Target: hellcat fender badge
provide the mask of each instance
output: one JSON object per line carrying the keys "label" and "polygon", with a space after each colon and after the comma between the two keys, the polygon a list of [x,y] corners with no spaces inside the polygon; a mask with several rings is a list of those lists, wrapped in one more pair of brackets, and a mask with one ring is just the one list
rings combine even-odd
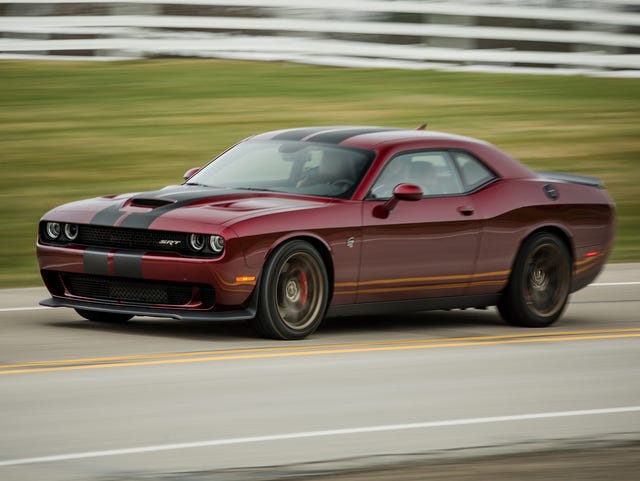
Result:
{"label": "hellcat fender badge", "polygon": [[543,189],[548,198],[552,200],[557,200],[559,196],[557,189],[552,185],[550,184],[544,184]]}
{"label": "hellcat fender badge", "polygon": [[346,246],[349,248],[353,248],[355,243],[355,238],[353,237],[349,237],[346,242]]}

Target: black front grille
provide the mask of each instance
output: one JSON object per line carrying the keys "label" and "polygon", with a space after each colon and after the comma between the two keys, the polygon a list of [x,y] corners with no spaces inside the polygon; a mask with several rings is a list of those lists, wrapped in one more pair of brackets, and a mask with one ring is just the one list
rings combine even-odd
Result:
{"label": "black front grille", "polygon": [[[190,247],[189,239],[192,233],[126,228],[95,225],[78,224],[78,233],[76,238],[70,240],[65,234],[56,239],[51,239],[46,232],[46,226],[48,222],[44,221],[40,223],[40,231],[39,242],[48,245],[68,245],[94,247],[110,249],[127,249],[159,253],[172,252],[186,257],[209,258],[219,258],[223,253],[213,251],[209,245],[209,234],[195,233],[204,236],[204,247],[200,250],[195,250]],[[68,226],[64,222],[61,226]]]}
{"label": "black front grille", "polygon": [[[212,290],[186,283],[177,283],[107,277],[77,274],[63,274],[62,279],[69,293],[73,296],[119,303],[128,303],[150,305],[160,304],[164,305],[181,306],[188,304],[204,290]],[[209,298],[209,302],[213,303],[213,299]],[[213,307],[211,305],[201,307]]]}
{"label": "black front grille", "polygon": [[178,232],[147,230],[88,225],[81,225],[76,243],[83,245],[95,247],[120,248],[134,249],[152,251],[168,251],[186,253],[190,253],[187,243],[187,234]]}

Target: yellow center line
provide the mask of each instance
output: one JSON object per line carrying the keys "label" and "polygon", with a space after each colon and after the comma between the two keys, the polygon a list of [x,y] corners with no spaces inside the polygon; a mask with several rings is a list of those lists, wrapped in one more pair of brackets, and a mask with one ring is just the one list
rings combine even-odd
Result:
{"label": "yellow center line", "polygon": [[85,359],[48,361],[29,363],[0,365],[0,374],[12,374],[93,369],[119,367],[142,366],[251,359],[279,358],[336,354],[395,351],[452,347],[529,343],[594,340],[632,338],[640,337],[640,329],[626,329],[596,330],[539,333],[533,334],[482,336],[453,338],[383,341],[291,347],[273,347],[227,350],[126,356]]}
{"label": "yellow center line", "polygon": [[300,351],[374,346],[381,345],[397,345],[433,343],[442,343],[456,341],[475,341],[547,337],[597,334],[640,333],[640,328],[625,328],[623,329],[608,329],[573,331],[549,331],[529,333],[443,338],[430,338],[357,342],[314,345],[278,346],[259,347],[238,349],[191,351],[171,353],[161,353],[115,356],[58,360],[38,361],[14,364],[0,364],[0,370],[24,367],[39,367],[63,365],[71,365],[99,363],[116,363],[127,361],[151,359],[176,358],[198,356],[226,355],[250,353]]}

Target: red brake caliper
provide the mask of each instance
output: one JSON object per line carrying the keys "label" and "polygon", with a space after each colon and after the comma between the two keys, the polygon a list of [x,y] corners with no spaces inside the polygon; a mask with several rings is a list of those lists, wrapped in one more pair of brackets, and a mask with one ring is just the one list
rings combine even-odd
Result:
{"label": "red brake caliper", "polygon": [[300,270],[299,280],[300,288],[300,303],[302,307],[306,306],[308,295],[308,283],[306,274],[304,270]]}

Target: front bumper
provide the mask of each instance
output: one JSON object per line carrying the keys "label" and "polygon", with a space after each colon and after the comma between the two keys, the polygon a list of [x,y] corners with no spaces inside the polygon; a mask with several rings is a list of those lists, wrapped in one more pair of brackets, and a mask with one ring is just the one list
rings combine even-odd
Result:
{"label": "front bumper", "polygon": [[255,306],[249,306],[248,308],[234,311],[223,311],[217,312],[211,311],[169,310],[165,310],[135,306],[129,306],[108,304],[104,304],[97,302],[84,301],[76,299],[51,297],[40,301],[40,305],[48,307],[63,307],[103,312],[162,318],[169,318],[178,320],[201,321],[230,321],[249,320],[254,318],[256,313]]}
{"label": "front bumper", "polygon": [[256,312],[250,308],[256,287],[259,271],[247,268],[243,255],[232,251],[217,259],[188,258],[175,254],[162,254],[128,250],[89,248],[70,246],[54,246],[38,243],[38,258],[42,277],[52,297],[44,301],[45,305],[53,307],[67,307],[125,314],[183,319],[250,319]]}

